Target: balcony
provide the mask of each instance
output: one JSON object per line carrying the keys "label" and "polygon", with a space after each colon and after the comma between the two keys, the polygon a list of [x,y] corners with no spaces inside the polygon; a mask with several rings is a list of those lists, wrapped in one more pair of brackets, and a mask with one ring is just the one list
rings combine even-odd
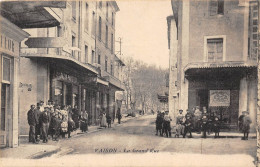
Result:
{"label": "balcony", "polygon": [[124,84],[122,84],[122,82],[118,79],[111,75],[107,75],[109,76],[104,76],[104,77],[109,83],[110,84],[114,86],[120,90],[120,91],[124,91],[125,89]]}

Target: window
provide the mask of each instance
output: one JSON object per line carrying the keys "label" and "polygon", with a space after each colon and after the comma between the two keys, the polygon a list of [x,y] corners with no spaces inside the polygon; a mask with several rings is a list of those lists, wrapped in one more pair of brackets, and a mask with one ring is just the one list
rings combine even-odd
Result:
{"label": "window", "polygon": [[75,21],[76,19],[76,1],[72,1],[71,5],[72,9],[72,17]]}
{"label": "window", "polygon": [[108,71],[108,65],[107,62],[108,64],[107,58],[106,56],[105,61],[105,71]]}
{"label": "window", "polygon": [[95,35],[96,28],[96,24],[95,13],[93,10],[92,17],[92,35],[94,35],[95,37],[96,33]]}
{"label": "window", "polygon": [[208,62],[218,62],[223,61],[223,38],[217,38],[213,39],[207,39],[207,44],[208,58]]}
{"label": "window", "polygon": [[108,26],[106,24],[106,48],[108,45]]}
{"label": "window", "polygon": [[88,47],[89,46],[85,45],[85,63],[88,63]]}
{"label": "window", "polygon": [[[75,47],[76,45],[76,40],[75,36],[72,35],[72,47]],[[76,56],[75,55],[75,51],[73,50],[72,50],[72,57]]]}
{"label": "window", "polygon": [[3,67],[2,72],[2,76],[3,76],[2,80],[6,83],[10,83],[11,79],[11,59],[8,58],[3,56],[2,61],[2,69]]}
{"label": "window", "polygon": [[101,39],[101,34],[102,36],[101,32],[102,33],[101,29],[102,31],[102,21],[100,16],[99,19],[99,32],[98,30],[99,34],[99,37],[98,35],[99,39],[100,41]]}
{"label": "window", "polygon": [[112,11],[112,17],[111,22],[113,26],[114,24],[114,13]]}
{"label": "window", "polygon": [[114,51],[114,36],[112,32],[111,34],[111,52],[113,55]]}
{"label": "window", "polygon": [[102,1],[99,1],[99,7],[102,8]]}
{"label": "window", "polygon": [[109,8],[108,2],[106,2],[106,18],[108,18],[108,6]]}
{"label": "window", "polygon": [[96,51],[92,50],[92,58],[91,63],[94,64],[95,62],[95,52]]}
{"label": "window", "polygon": [[57,37],[62,37],[62,30],[61,26],[57,26]]}
{"label": "window", "polygon": [[89,31],[88,30],[89,24],[89,7],[87,3],[86,2],[85,16],[85,30]]}
{"label": "window", "polygon": [[111,64],[111,75],[115,75],[113,73],[113,64]]}
{"label": "window", "polygon": [[98,58],[98,64],[101,64],[101,55],[99,53]]}
{"label": "window", "polygon": [[210,0],[209,9],[210,16],[218,15],[219,14],[223,15],[224,13],[224,0]]}

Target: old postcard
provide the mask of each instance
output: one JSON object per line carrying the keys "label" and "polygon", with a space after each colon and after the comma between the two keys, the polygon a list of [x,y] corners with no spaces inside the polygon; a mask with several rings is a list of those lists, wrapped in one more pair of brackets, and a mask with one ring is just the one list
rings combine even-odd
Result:
{"label": "old postcard", "polygon": [[259,60],[259,0],[126,0],[96,1],[82,0],[70,1],[61,0],[13,1],[1,0],[0,5],[0,70],[1,109],[0,120],[0,166],[44,166],[198,166],[234,166],[238,167],[259,166],[259,101],[260,97]]}

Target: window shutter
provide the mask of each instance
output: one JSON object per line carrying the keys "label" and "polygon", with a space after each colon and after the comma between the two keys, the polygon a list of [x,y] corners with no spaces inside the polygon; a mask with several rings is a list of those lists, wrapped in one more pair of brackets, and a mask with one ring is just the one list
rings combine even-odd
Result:
{"label": "window shutter", "polygon": [[209,10],[210,16],[212,16],[217,15],[218,9],[218,2],[216,0],[212,0],[210,1]]}

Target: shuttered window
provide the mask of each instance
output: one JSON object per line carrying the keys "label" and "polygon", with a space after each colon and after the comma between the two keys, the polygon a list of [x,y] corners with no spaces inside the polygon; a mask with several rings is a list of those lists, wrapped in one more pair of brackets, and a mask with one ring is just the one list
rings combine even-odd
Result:
{"label": "shuttered window", "polygon": [[207,41],[208,57],[208,62],[216,62],[223,61],[223,40],[222,38],[218,38],[216,39],[208,39]]}
{"label": "shuttered window", "polygon": [[210,16],[213,16],[215,15],[222,14],[223,16],[224,12],[224,0],[210,0],[209,7],[209,12]]}

